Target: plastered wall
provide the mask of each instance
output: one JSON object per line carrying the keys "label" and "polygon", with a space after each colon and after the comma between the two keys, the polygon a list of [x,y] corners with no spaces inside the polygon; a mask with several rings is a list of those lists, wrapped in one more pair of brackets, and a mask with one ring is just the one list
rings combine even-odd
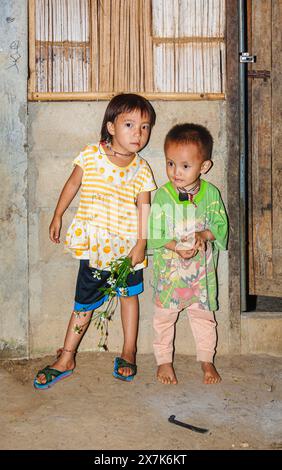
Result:
{"label": "plastered wall", "polygon": [[[78,262],[63,252],[63,243],[66,230],[72,219],[79,200],[78,195],[63,218],[62,243],[56,247],[48,240],[48,228],[60,192],[72,169],[72,160],[87,143],[94,142],[99,138],[100,128],[107,102],[56,102],[54,103],[29,103],[29,127],[28,131],[29,153],[28,191],[29,209],[29,311],[30,333],[29,339],[31,355],[36,356],[55,351],[56,347],[62,345],[66,328],[72,309]],[[157,115],[157,122],[148,145],[141,153],[151,165],[158,185],[165,183],[166,179],[163,150],[163,140],[166,133],[174,124],[184,122],[194,122],[208,126],[214,138],[213,167],[206,179],[218,185],[226,202],[226,165],[227,157],[225,133],[225,102],[153,102]],[[140,323],[138,349],[140,353],[152,353],[152,258],[149,256],[149,266],[145,271],[145,292],[140,297]],[[228,259],[226,251],[220,255],[218,275],[219,279],[219,297],[220,309],[217,313],[219,339],[218,353],[227,353],[229,320],[228,303]],[[186,354],[194,354],[195,349],[186,315],[182,313],[177,325],[176,352]],[[109,347],[111,351],[119,351],[122,344],[122,336],[118,310],[110,327]],[[98,336],[93,324],[91,325],[81,345],[80,350],[94,350],[98,342]]]}
{"label": "plastered wall", "polygon": [[28,355],[28,265],[27,220],[28,203],[27,188],[27,167],[28,163],[27,144],[27,6],[26,0],[1,0],[0,6],[0,143],[0,285],[1,312],[0,317],[0,357],[20,357]]}

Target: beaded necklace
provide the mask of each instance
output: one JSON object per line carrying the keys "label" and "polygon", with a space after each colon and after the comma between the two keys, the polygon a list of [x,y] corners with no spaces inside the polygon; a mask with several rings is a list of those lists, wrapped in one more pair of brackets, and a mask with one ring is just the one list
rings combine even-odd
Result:
{"label": "beaded necklace", "polygon": [[177,189],[179,193],[179,201],[184,202],[182,201],[187,201],[189,200],[196,208],[197,206],[194,201],[194,197],[197,195],[200,190],[201,181],[199,180],[194,187],[188,190],[187,190],[184,188],[177,187]]}

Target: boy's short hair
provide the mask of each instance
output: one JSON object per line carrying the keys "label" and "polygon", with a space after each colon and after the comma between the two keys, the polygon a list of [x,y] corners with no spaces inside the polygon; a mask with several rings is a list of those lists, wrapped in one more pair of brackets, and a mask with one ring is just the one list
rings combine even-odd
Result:
{"label": "boy's short hair", "polygon": [[153,107],[149,101],[143,97],[139,95],[132,93],[126,93],[122,94],[119,94],[113,97],[109,103],[106,109],[101,129],[101,140],[104,141],[110,140],[111,142],[112,137],[109,133],[107,129],[107,122],[114,122],[118,115],[125,113],[129,113],[133,111],[140,110],[142,117],[144,114],[148,114],[150,122],[151,127],[153,127],[155,123],[156,119],[156,115]]}
{"label": "boy's short hair", "polygon": [[197,143],[203,156],[204,160],[210,160],[211,158],[213,146],[213,139],[210,133],[207,128],[199,124],[187,123],[176,125],[170,130],[166,136],[164,144],[165,150],[169,143],[184,144],[193,143]]}

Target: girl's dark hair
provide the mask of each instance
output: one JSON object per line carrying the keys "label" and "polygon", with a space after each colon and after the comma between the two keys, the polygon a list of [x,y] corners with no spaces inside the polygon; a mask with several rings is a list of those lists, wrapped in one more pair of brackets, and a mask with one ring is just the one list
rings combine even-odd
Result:
{"label": "girl's dark hair", "polygon": [[107,126],[107,122],[114,122],[118,115],[138,110],[141,112],[141,115],[148,114],[150,122],[151,127],[154,126],[156,119],[156,115],[154,109],[149,101],[140,95],[134,94],[128,93],[130,94],[120,94],[111,99],[106,109],[101,129],[101,140],[103,141],[112,140],[112,136],[108,133]]}
{"label": "girl's dark hair", "polygon": [[170,130],[166,136],[164,146],[166,148],[168,144],[172,142],[178,144],[187,144],[193,142],[198,145],[204,159],[205,160],[211,159],[213,144],[213,139],[210,133],[207,128],[201,125],[197,124],[189,123],[182,124],[176,125]]}

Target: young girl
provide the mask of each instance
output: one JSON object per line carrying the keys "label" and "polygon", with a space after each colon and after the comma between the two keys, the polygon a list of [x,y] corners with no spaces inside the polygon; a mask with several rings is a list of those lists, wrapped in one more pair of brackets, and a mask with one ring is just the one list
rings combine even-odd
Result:
{"label": "young girl", "polygon": [[218,189],[200,177],[212,167],[211,157],[213,142],[212,136],[205,127],[195,124],[181,124],[172,128],[167,135],[165,141],[166,170],[169,182],[159,188],[155,195],[150,217],[150,228],[148,246],[154,249],[155,300],[154,328],[155,332],[153,347],[158,367],[157,379],[164,384],[176,384],[177,380],[173,365],[173,341],[176,322],[180,311],[186,308],[192,331],[196,343],[197,359],[201,364],[204,375],[204,384],[217,384],[221,379],[213,363],[216,344],[216,324],[213,311],[217,309],[217,283],[216,268],[219,249],[226,250],[228,228],[226,212]]}
{"label": "young girl", "polygon": [[115,359],[113,375],[117,378],[128,381],[132,380],[137,370],[135,359],[139,311],[138,296],[143,290],[143,269],[146,265],[145,255],[146,237],[145,233],[151,191],[156,188],[151,170],[147,162],[136,153],[147,145],[156,118],[154,109],[148,101],[139,95],[131,94],[120,94],[113,98],[106,109],[101,131],[101,142],[87,146],[74,161],[74,168],[61,193],[49,230],[50,240],[55,243],[60,243],[60,233],[63,215],[81,186],[81,197],[77,213],[68,230],[65,243],[65,250],[71,253],[80,263],[76,288],[74,310],[71,316],[64,343],[54,364],[38,372],[34,381],[34,386],[39,389],[49,388],[58,381],[72,374],[75,366],[75,355],[79,344],[89,325],[93,311],[106,301],[106,297],[101,298],[100,287],[108,287],[107,280],[110,275],[110,262],[122,256],[130,256],[135,272],[128,276],[126,297],[122,291],[117,292],[121,303],[121,317],[124,336],[124,342],[121,356]]}

